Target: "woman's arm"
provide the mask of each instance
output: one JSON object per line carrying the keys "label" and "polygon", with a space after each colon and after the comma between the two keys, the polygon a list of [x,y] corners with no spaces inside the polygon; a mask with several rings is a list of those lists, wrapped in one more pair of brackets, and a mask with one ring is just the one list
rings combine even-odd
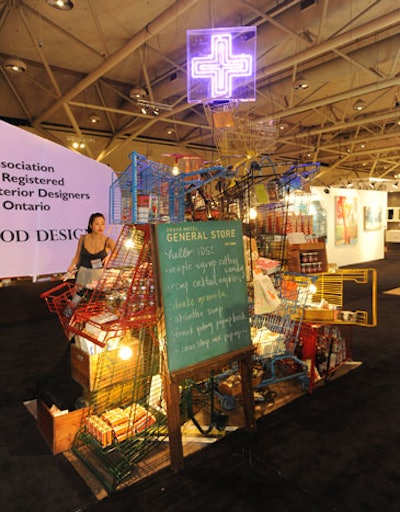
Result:
{"label": "woman's arm", "polygon": [[103,267],[104,269],[107,265],[113,251],[116,244],[116,243],[112,238],[108,238],[106,242],[106,249],[108,253],[106,257],[103,261]]}
{"label": "woman's arm", "polygon": [[81,250],[84,238],[85,235],[81,235],[79,239],[76,252],[67,270],[68,272],[72,272],[77,269],[77,265],[79,262]]}

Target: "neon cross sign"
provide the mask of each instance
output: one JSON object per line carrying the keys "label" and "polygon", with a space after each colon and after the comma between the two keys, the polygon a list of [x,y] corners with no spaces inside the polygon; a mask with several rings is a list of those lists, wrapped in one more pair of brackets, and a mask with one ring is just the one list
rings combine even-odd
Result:
{"label": "neon cross sign", "polygon": [[248,101],[255,100],[255,72],[254,67],[255,57],[256,27],[233,27],[235,28],[194,30],[187,32],[187,53],[189,69],[188,75],[188,102],[236,99],[242,101]]}
{"label": "neon cross sign", "polygon": [[244,54],[236,55],[232,55],[232,35],[228,33],[226,34],[219,34],[211,36],[211,54],[204,57],[194,57],[191,62],[193,78],[209,78],[211,81],[211,98],[232,98],[232,90],[233,78],[238,77],[247,77],[252,75],[252,56]]}

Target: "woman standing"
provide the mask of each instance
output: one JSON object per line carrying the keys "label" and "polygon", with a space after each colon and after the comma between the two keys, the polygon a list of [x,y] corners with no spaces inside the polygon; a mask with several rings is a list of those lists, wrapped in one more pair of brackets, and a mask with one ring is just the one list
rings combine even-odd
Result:
{"label": "woman standing", "polygon": [[103,214],[99,213],[94,213],[90,216],[88,224],[87,234],[81,236],[79,240],[77,250],[68,269],[69,274],[77,270],[76,284],[85,287],[98,281],[115,245],[114,239],[107,237],[103,234],[105,227],[105,218]]}

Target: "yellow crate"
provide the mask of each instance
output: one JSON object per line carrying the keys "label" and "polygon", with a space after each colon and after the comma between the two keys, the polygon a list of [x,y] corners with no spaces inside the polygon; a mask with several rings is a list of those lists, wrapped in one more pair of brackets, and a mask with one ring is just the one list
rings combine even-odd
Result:
{"label": "yellow crate", "polygon": [[333,323],[336,319],[336,315],[337,311],[333,310],[313,309],[305,309],[303,313],[303,321],[321,323],[319,322],[329,323]]}

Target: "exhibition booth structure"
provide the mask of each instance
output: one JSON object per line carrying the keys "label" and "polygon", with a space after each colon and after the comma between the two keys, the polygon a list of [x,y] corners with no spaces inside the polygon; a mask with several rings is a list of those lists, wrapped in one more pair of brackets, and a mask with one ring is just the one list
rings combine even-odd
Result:
{"label": "exhibition booth structure", "polygon": [[[369,328],[377,325],[375,269],[355,267],[361,245],[383,237],[382,213],[387,206],[379,193],[378,216],[371,206],[370,196],[342,189],[311,191],[308,182],[317,163],[279,175],[261,162],[242,179],[223,167],[202,168],[196,159],[185,161],[185,171],[177,175],[172,169],[132,152],[130,166],[110,185],[110,220],[122,227],[114,250],[99,282],[91,289],[82,289],[68,280],[41,294],[50,311],[58,315],[70,348],[71,377],[83,388],[74,410],[64,410],[38,396],[38,426],[54,453],[69,451],[112,493],[136,477],[142,461],[169,447],[169,463],[175,472],[182,470],[187,452],[186,437],[190,434],[207,439],[216,438],[238,427],[254,430],[257,418],[270,412],[280,384],[285,384],[283,393],[312,393],[318,385],[352,367],[351,342],[353,326]],[[358,293],[370,298],[368,309],[353,309],[348,298]]]}

